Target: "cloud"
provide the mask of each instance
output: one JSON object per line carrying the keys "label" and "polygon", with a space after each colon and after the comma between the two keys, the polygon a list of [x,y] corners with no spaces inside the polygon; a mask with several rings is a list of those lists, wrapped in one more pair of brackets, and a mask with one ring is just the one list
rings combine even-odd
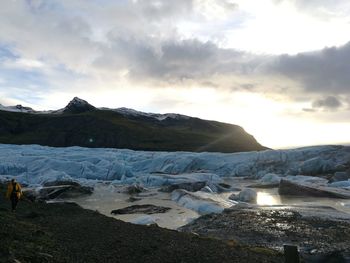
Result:
{"label": "cloud", "polygon": [[302,0],[274,0],[275,3],[280,4],[286,2],[290,3],[297,7],[300,12],[307,13],[322,19],[330,20],[331,19],[335,19],[341,17],[348,17],[348,11],[350,7],[349,1],[345,0],[306,0],[308,1]]}
{"label": "cloud", "polygon": [[[3,5],[0,11],[0,23],[3,29],[0,33],[0,45],[10,48],[0,50],[0,77],[5,80],[0,85],[0,89],[8,89],[7,94],[18,88],[31,86],[33,93],[43,94],[43,91],[56,91],[67,92],[130,88],[134,86],[143,87],[171,87],[179,89],[191,86],[200,87],[210,86],[223,91],[236,91],[243,90],[247,92],[263,93],[272,98],[282,97],[286,100],[309,97],[317,106],[328,96],[349,96],[350,70],[350,43],[340,47],[326,48],[321,51],[279,56],[258,55],[224,46],[220,41],[201,35],[183,35],[181,25],[186,24],[207,25],[218,19],[226,18],[239,11],[242,1],[217,0],[143,1],[139,0],[107,1],[84,1],[80,0],[64,1],[34,1],[10,1]],[[226,29],[236,25],[236,20],[225,20],[222,25],[224,29],[216,35],[224,35]],[[246,17],[239,13],[241,27]],[[302,1],[293,1],[297,6],[302,5]],[[317,5],[316,1],[310,1],[308,5]],[[330,108],[326,100],[324,108]],[[328,1],[321,1],[326,6]],[[209,31],[208,36],[214,35]]]}
{"label": "cloud", "polygon": [[329,95],[342,95],[340,94],[350,95],[350,65],[348,62],[350,59],[350,42],[340,47],[323,48],[323,50],[314,52],[301,53],[294,56],[284,55],[278,57],[267,67],[271,74],[272,73],[279,74],[301,84],[305,92]]}
{"label": "cloud", "polygon": [[314,101],[312,104],[312,107],[315,108],[319,108],[329,110],[335,110],[341,107],[342,105],[341,101],[337,98],[333,96],[328,96],[328,97]]}

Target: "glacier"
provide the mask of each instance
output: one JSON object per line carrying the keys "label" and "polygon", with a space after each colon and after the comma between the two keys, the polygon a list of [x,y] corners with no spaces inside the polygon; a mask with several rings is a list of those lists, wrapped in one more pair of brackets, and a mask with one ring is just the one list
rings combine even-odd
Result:
{"label": "glacier", "polygon": [[14,145],[0,144],[0,179],[16,177],[18,181],[28,185],[40,185],[49,181],[72,180],[93,184],[102,181],[108,181],[115,184],[139,184],[147,186],[160,186],[184,182],[201,181],[219,183],[223,177],[245,177],[266,180],[273,174],[274,181],[278,180],[276,176],[282,177],[286,176],[305,175],[332,174],[338,171],[338,167],[348,167],[350,162],[350,146],[317,146],[286,150],[269,150],[257,152],[227,153],[220,153],[166,152],[136,151],[123,149],[88,148],[76,147],[58,148],[35,145]]}

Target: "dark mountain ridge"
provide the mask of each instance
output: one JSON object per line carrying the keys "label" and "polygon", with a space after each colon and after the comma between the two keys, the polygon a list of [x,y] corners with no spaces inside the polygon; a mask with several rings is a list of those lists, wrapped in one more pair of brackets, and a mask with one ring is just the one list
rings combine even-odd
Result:
{"label": "dark mountain ridge", "polygon": [[5,107],[0,108],[0,143],[17,144],[36,144],[59,147],[75,146],[90,147],[124,148],[136,150],[169,151],[190,151],[199,152],[203,151],[228,152],[253,151],[267,149],[255,140],[253,136],[245,132],[243,128],[239,126],[215,121],[210,121],[177,114],[159,114],[145,113],[123,108],[118,109],[96,108],[87,102],[75,97],[65,108],[56,111],[44,112],[31,111],[23,112],[7,111]]}

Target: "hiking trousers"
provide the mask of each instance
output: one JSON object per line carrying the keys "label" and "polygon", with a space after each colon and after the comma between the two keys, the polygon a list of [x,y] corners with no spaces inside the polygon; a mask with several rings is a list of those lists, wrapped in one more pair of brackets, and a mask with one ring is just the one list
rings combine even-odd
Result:
{"label": "hiking trousers", "polygon": [[18,199],[19,201],[17,194],[12,194],[10,198],[11,201],[12,211],[15,211],[18,203]]}

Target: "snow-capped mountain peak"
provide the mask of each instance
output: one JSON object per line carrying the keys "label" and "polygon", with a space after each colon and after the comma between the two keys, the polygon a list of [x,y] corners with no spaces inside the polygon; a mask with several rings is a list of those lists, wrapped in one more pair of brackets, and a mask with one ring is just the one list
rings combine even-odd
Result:
{"label": "snow-capped mountain peak", "polygon": [[29,107],[25,107],[19,104],[15,106],[4,106],[0,104],[0,110],[14,112],[21,112],[28,113],[32,113],[36,112],[31,108]]}
{"label": "snow-capped mountain peak", "polygon": [[86,101],[77,97],[74,97],[63,110],[63,112],[68,113],[79,113],[96,109],[95,107],[90,104]]}

